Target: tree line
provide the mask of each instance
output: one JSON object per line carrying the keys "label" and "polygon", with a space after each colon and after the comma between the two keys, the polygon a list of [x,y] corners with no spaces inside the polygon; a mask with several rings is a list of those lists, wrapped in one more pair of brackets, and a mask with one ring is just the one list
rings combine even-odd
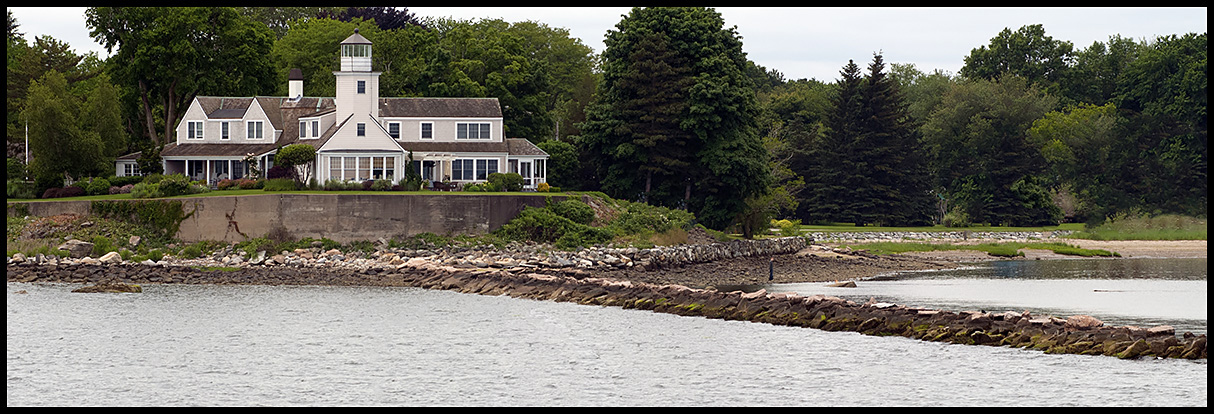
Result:
{"label": "tree line", "polygon": [[1069,220],[1094,222],[1124,212],[1205,214],[1206,131],[1205,34],[1168,35],[1142,42],[1115,36],[1082,49],[1048,36],[1039,24],[1004,30],[966,56],[961,73],[923,72],[909,64],[886,64],[878,51],[868,63],[841,62],[840,81],[826,83],[812,79],[786,80],[780,72],[746,60],[740,35],[712,8],[635,8],[604,36],[607,47],[599,56],[564,30],[536,22],[420,18],[401,8],[157,8],[93,7],[85,13],[91,35],[114,54],[104,61],[91,54],[81,56],[51,37],[24,40],[10,11],[8,125],[10,161],[28,123],[35,162],[28,167],[43,186],[66,174],[79,177],[111,170],[114,156],[141,150],[149,172],[159,167],[158,153],[194,96],[284,96],[288,70],[301,69],[307,96],[332,96],[340,41],[357,29],[372,42],[383,96],[496,97],[502,105],[507,136],[529,138],[551,155],[548,181],[560,188],[603,192],[618,198],[689,210],[707,227],[752,234],[774,217],[865,225],[971,224],[1042,225]]}

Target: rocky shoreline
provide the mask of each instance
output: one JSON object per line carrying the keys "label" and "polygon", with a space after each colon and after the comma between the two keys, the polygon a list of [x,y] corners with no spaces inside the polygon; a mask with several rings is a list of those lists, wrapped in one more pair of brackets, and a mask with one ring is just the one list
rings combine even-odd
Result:
{"label": "rocky shoreline", "polygon": [[[196,259],[169,257],[157,262],[132,263],[114,251],[99,258],[9,257],[7,266],[8,282],[86,284],[95,287],[78,291],[121,292],[117,287],[144,284],[203,284],[385,286],[415,287],[650,310],[692,316],[749,321],[878,335],[896,335],[931,341],[1030,348],[1052,353],[1144,357],[1206,359],[1206,335],[1177,334],[1172,327],[1109,327],[1089,316],[1078,315],[1063,319],[1019,313],[950,312],[883,303],[862,304],[823,295],[804,297],[788,293],[771,294],[764,291],[746,293],[726,287],[772,283],[846,281],[899,271],[953,268],[961,262],[899,255],[877,255],[831,247],[802,236],[635,249],[591,248],[567,253],[542,245],[512,245],[505,249],[486,247],[448,247],[424,249],[390,248],[379,242],[373,252],[325,250],[318,243],[309,248],[251,255],[230,246]],[[850,234],[845,236],[817,235],[828,241],[902,237],[909,235]],[[981,235],[1001,240],[1050,238],[1043,234]]]}
{"label": "rocky shoreline", "polygon": [[126,263],[101,264],[77,263],[38,264],[28,261],[7,264],[8,282],[31,283],[61,283],[111,285],[164,283],[209,284],[395,286],[450,290],[474,294],[499,295],[538,300],[567,301],[588,305],[615,306],[681,315],[806,327],[832,331],[853,331],[868,335],[895,335],[923,340],[963,344],[1018,347],[1046,352],[1138,358],[1144,357],[1206,359],[1206,335],[1180,334],[1179,338],[1170,326],[1148,328],[1107,326],[1090,316],[1078,315],[1064,319],[1020,313],[951,312],[872,302],[862,304],[823,295],[805,297],[789,293],[750,292],[692,288],[675,284],[656,284],[598,277],[594,271],[574,267],[547,274],[532,272],[526,267],[502,268],[439,264],[417,256],[397,265],[334,267],[281,266],[212,269],[189,266],[163,266]]}

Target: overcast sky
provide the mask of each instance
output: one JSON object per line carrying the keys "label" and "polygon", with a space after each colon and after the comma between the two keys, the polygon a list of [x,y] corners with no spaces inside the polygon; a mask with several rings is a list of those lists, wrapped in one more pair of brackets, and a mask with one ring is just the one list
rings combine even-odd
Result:
{"label": "overcast sky", "polygon": [[[785,8],[764,7],[753,8],[718,7],[727,28],[736,26],[749,59],[766,68],[778,70],[789,80],[811,78],[832,83],[850,58],[863,68],[871,61],[874,53],[880,52],[887,63],[911,63],[925,73],[938,69],[957,74],[972,49],[985,45],[1004,28],[1015,30],[1030,24],[1042,24],[1048,37],[1070,42],[1079,50],[1115,35],[1140,40],[1153,40],[1156,36],[1207,32],[1207,7],[1111,8]],[[410,7],[409,11],[419,17],[453,17],[457,19],[499,18],[508,22],[535,21],[554,27],[568,28],[571,35],[598,52],[602,52],[604,36],[629,12],[629,7],[500,7]],[[80,54],[95,50],[103,59],[108,53],[89,38],[84,22],[84,8],[46,8],[10,7],[21,31],[29,39],[45,34],[68,43]]]}

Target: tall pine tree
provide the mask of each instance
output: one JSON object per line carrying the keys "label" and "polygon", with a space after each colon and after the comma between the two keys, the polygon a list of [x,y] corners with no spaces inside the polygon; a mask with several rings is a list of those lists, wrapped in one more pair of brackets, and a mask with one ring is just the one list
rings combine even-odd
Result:
{"label": "tall pine tree", "polygon": [[610,196],[639,200],[649,186],[647,202],[668,207],[687,208],[708,228],[722,229],[735,221],[746,208],[747,198],[766,193],[772,180],[767,153],[759,139],[757,125],[758,107],[751,81],[746,75],[747,62],[736,29],[725,29],[722,15],[708,8],[635,8],[604,39],[607,46],[602,56],[603,78],[596,100],[587,110],[587,121],[581,125],[583,135],[576,139],[586,162],[596,163],[596,178]]}
{"label": "tall pine tree", "polygon": [[856,224],[899,225],[930,225],[931,199],[926,162],[918,142],[917,130],[898,84],[884,72],[885,66],[881,54],[875,54],[867,76],[860,92],[861,102],[859,129],[854,152],[857,165],[862,165],[863,185],[853,189],[851,211],[856,215]]}
{"label": "tall pine tree", "polygon": [[855,222],[850,210],[851,189],[860,182],[856,175],[859,167],[854,165],[852,154],[859,127],[859,117],[861,106],[861,88],[863,80],[860,75],[860,68],[851,60],[843,69],[836,93],[832,97],[833,111],[828,115],[826,123],[827,131],[812,141],[810,147],[796,164],[806,166],[803,170],[797,171],[805,180],[805,200],[799,204],[798,216],[809,222]]}

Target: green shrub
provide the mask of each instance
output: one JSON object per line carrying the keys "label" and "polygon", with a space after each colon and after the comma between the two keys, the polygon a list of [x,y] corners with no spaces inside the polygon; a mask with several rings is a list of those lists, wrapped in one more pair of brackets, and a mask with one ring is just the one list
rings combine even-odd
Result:
{"label": "green shrub", "polygon": [[159,249],[152,249],[147,253],[147,258],[155,262],[158,262],[162,260],[165,254]]}
{"label": "green shrub", "polygon": [[139,199],[152,198],[158,198],[163,196],[159,188],[159,184],[155,183],[150,183],[145,181],[134,185],[131,189],[131,197]]}
{"label": "green shrub", "polygon": [[470,183],[472,184],[467,184],[463,186],[462,191],[469,192],[485,192],[483,185],[478,183]]}
{"label": "green shrub", "polygon": [[494,186],[501,191],[505,191],[514,192],[522,190],[524,182],[522,176],[516,173],[492,173],[487,176],[488,182],[493,183]]}
{"label": "green shrub", "polygon": [[192,183],[188,176],[181,174],[173,174],[162,177],[158,184],[161,196],[165,197],[169,197],[181,195],[190,194]]}
{"label": "green shrub", "polygon": [[777,228],[781,236],[789,237],[799,235],[801,226],[801,220],[799,219],[793,220],[783,219],[781,220],[771,220],[771,226]]}
{"label": "green shrub", "polygon": [[378,191],[388,191],[392,189],[393,184],[390,180],[384,179],[374,180],[371,186],[371,190]]}
{"label": "green shrub", "polygon": [[86,186],[86,191],[88,195],[102,195],[109,194],[109,188],[111,187],[111,183],[107,180],[103,178],[95,178]]}
{"label": "green shrub", "polygon": [[588,225],[595,219],[595,213],[592,207],[576,199],[567,199],[559,202],[550,204],[548,208],[558,215],[567,218],[576,223]]}
{"label": "green shrub", "polygon": [[17,179],[10,179],[6,181],[6,186],[7,198],[14,199],[12,198],[30,199],[35,198],[34,191],[34,187],[33,183],[24,181]]}
{"label": "green shrub", "polygon": [[287,178],[273,178],[266,181],[263,187],[263,191],[292,191],[297,189],[296,183],[293,179]]}
{"label": "green shrub", "polygon": [[202,251],[201,247],[197,244],[192,244],[182,249],[179,255],[184,258],[188,259],[192,259],[197,258],[202,256]]}
{"label": "green shrub", "polygon": [[972,223],[965,211],[958,207],[951,210],[943,216],[942,223],[945,227],[970,227]]}
{"label": "green shrub", "polygon": [[502,226],[494,234],[507,240],[522,241],[531,241],[556,244],[559,248],[568,248],[609,242],[615,234],[609,229],[591,227],[574,221],[560,215],[548,208],[539,208],[527,207],[514,219]]}
{"label": "green shrub", "polygon": [[101,256],[112,251],[117,251],[118,249],[110,239],[106,237],[98,235],[91,238],[90,242],[93,243],[93,249],[92,254],[95,256]]}

